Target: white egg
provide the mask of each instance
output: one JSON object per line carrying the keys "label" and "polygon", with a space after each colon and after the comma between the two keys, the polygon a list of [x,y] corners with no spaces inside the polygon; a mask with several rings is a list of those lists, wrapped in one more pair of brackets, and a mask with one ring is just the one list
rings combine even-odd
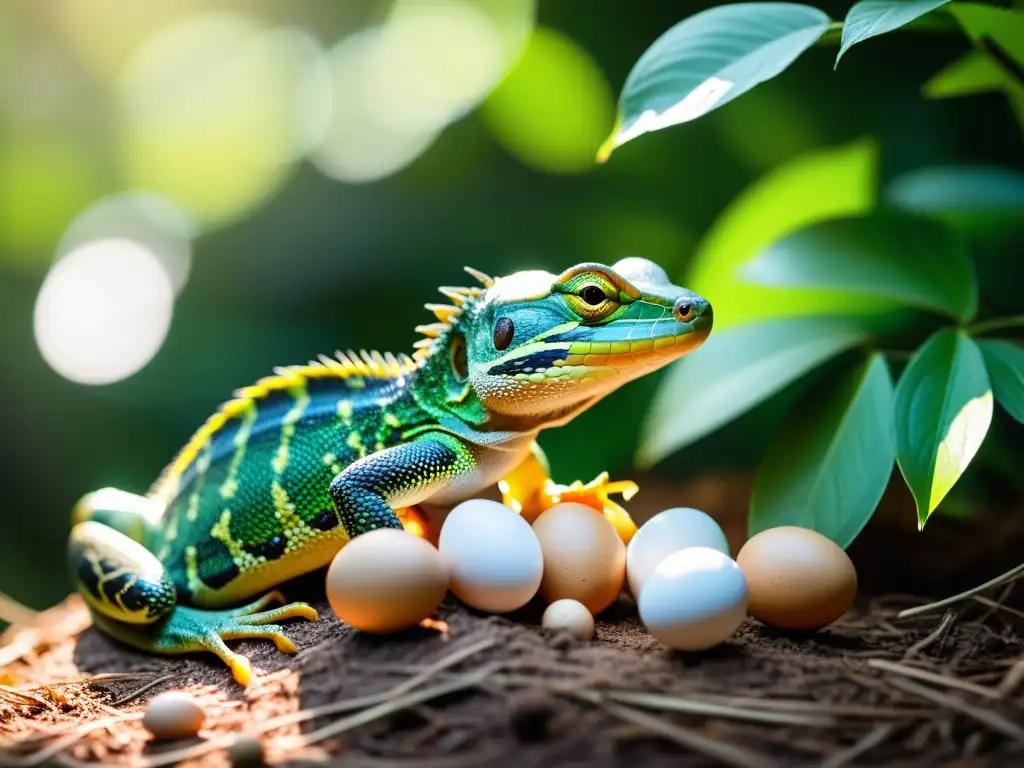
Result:
{"label": "white egg", "polygon": [[721,551],[707,547],[691,547],[676,552],[663,559],[646,580],[638,600],[639,617],[651,634],[663,643],[677,650],[692,651],[704,650],[723,642],[733,635],[745,619],[748,600],[748,590],[744,575],[735,561]]}
{"label": "white egg", "polygon": [[562,630],[581,640],[591,640],[595,633],[595,621],[593,616],[583,604],[574,599],[564,598],[555,601],[549,604],[542,617],[542,627],[551,630]]}
{"label": "white egg", "polygon": [[646,579],[666,556],[688,547],[708,547],[729,555],[729,546],[723,531],[712,517],[698,509],[686,507],[679,507],[666,510],[656,515],[643,524],[630,541],[626,553],[627,582],[634,597],[638,597]]}
{"label": "white egg", "polygon": [[438,549],[449,575],[449,589],[468,606],[490,613],[504,613],[518,609],[530,601],[538,591],[543,573],[543,556],[540,543],[529,523],[513,510],[497,502],[484,499],[471,499],[454,507],[445,520],[439,536]]}
{"label": "white egg", "polygon": [[202,706],[190,695],[182,691],[168,691],[153,698],[148,705],[143,716],[142,725],[158,740],[170,740],[186,738],[196,735],[202,727],[206,718],[206,714]]}

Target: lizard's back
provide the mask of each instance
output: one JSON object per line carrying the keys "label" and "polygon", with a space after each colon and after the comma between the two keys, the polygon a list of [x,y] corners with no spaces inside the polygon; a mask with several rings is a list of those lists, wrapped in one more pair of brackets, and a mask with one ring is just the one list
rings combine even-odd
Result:
{"label": "lizard's back", "polygon": [[166,567],[181,597],[199,606],[227,605],[327,563],[348,537],[331,502],[329,488],[332,481],[347,465],[366,455],[401,442],[402,430],[428,420],[409,393],[408,380],[414,364],[393,358],[341,356],[340,360],[286,369],[240,392],[203,425],[149,492],[167,505],[160,526],[146,543]]}

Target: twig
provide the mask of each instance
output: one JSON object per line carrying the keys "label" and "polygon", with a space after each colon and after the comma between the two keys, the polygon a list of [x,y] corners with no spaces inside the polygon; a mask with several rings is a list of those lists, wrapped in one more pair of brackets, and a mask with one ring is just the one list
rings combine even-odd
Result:
{"label": "twig", "polygon": [[907,692],[929,700],[945,708],[956,712],[981,723],[993,730],[1015,740],[1024,742],[1024,728],[993,711],[979,707],[964,701],[958,697],[940,692],[906,679],[898,678],[887,679],[888,684]]}
{"label": "twig", "polygon": [[999,698],[998,692],[994,689],[966,681],[893,662],[880,659],[871,659],[867,663],[871,668],[887,671],[907,677],[937,684],[975,694],[991,699]]}
{"label": "twig", "polygon": [[897,723],[883,723],[868,732],[852,746],[831,756],[821,764],[819,768],[841,768],[860,756],[884,742],[897,727]]}
{"label": "twig", "polygon": [[952,610],[947,610],[936,629],[924,638],[910,646],[904,654],[903,659],[906,660],[910,658],[936,643],[940,642],[947,635],[958,615]]}
{"label": "twig", "polygon": [[1001,698],[1006,696],[1014,692],[1024,679],[1024,659],[1021,659],[1012,665],[1003,678],[998,688],[999,694]]}
{"label": "twig", "polygon": [[37,621],[39,616],[39,612],[27,607],[0,591],[0,619],[13,626],[27,626],[34,625]]}
{"label": "twig", "polygon": [[[976,595],[971,598],[980,604],[988,606],[991,610],[983,616],[973,623],[980,624],[984,622],[987,618],[997,611],[1001,610],[1020,618],[1024,618],[1024,612],[1003,604],[1001,600],[997,601],[980,595]],[[1013,586],[1011,583],[1008,587]]]}
{"label": "twig", "polygon": [[572,695],[589,702],[603,707],[608,713],[646,729],[696,752],[715,759],[734,768],[774,768],[776,763],[763,756],[724,742],[709,738],[695,731],[628,706],[607,701],[599,693],[592,691],[577,691]]}
{"label": "twig", "polygon": [[939,601],[903,610],[897,614],[897,618],[901,619],[936,610],[969,598],[988,589],[1013,580],[1024,574],[1024,562],[1014,568],[976,587]]}
{"label": "twig", "polygon": [[792,699],[766,699],[720,696],[712,694],[698,694],[693,697],[697,699],[745,706],[751,708],[797,712],[809,712],[839,717],[878,719],[899,719],[929,716],[933,713],[932,709],[899,707],[876,707],[852,704],[835,704],[827,702],[807,701]]}
{"label": "twig", "polygon": [[122,706],[127,703],[134,700],[147,691],[164,682],[172,679],[176,676],[172,674],[168,674],[163,676],[158,677],[143,685],[134,691],[111,703],[111,706],[115,707]]}
{"label": "twig", "polygon": [[833,727],[838,724],[834,718],[820,715],[798,714],[790,712],[749,709],[723,704],[717,704],[673,695],[613,689],[600,690],[601,695],[616,702],[633,705],[648,709],[659,709],[701,715],[776,724],[785,724],[797,726]]}
{"label": "twig", "polygon": [[47,746],[23,758],[12,757],[0,752],[0,765],[4,768],[32,768],[55,756],[60,752],[79,741],[90,732],[123,722],[139,719],[143,716],[140,712],[79,724],[69,733]]}

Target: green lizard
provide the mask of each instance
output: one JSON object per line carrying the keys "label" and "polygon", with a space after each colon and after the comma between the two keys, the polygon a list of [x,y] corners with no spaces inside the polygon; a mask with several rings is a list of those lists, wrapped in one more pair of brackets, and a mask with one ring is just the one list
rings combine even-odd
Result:
{"label": "green lizard", "polygon": [[139,649],[166,654],[208,650],[223,659],[243,686],[252,678],[248,658],[227,648],[225,640],[265,637],[285,653],[296,650],[276,622],[291,618],[317,619],[316,611],[304,603],[287,604],[274,586],[328,564],[348,539],[379,527],[401,527],[423,534],[416,504],[453,504],[497,483],[506,502],[530,520],[557,500],[577,499],[604,511],[626,541],[636,526],[608,494],[636,492],[633,483],[610,483],[605,472],[589,484],[555,485],[536,440],[539,430],[562,425],[624,383],[659,368],[700,346],[712,330],[712,311],[707,300],[673,284],[660,266],[632,257],[612,266],[584,262],[557,275],[527,270],[496,279],[467,268],[483,287],[441,289],[452,305],[427,305],[439,322],[417,328],[424,336],[411,356],[361,352],[275,370],[275,374],[239,391],[202,425],[144,497],[108,487],[83,497],[74,510],[67,559],[72,577],[100,630]]}

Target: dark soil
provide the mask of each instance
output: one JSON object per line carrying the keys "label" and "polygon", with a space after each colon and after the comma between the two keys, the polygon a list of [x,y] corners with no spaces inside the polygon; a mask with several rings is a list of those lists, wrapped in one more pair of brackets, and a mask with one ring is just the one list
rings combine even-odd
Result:
{"label": "dark soil", "polygon": [[[1,765],[62,764],[227,765],[230,745],[240,732],[260,737],[268,761],[296,765],[324,761],[356,766],[598,765],[745,766],[1024,766],[1024,614],[1006,586],[934,611],[899,619],[900,610],[928,602],[924,598],[894,595],[872,599],[867,588],[853,610],[824,631],[802,634],[775,632],[751,618],[731,641],[704,654],[670,653],[645,632],[627,595],[599,617],[597,638],[589,644],[539,630],[540,603],[503,618],[476,614],[450,598],[430,626],[389,637],[368,637],[341,624],[322,600],[322,572],[288,586],[288,598],[320,596],[321,621],[289,623],[288,633],[300,650],[295,657],[280,655],[270,643],[251,641],[236,644],[252,658],[258,678],[247,690],[237,686],[219,660],[208,654],[168,658],[134,652],[87,627],[87,615],[76,597],[42,615],[37,628],[14,628],[0,642],[0,720]],[[200,697],[208,711],[207,728],[191,741],[154,745],[138,721],[147,699],[167,689],[186,689]],[[855,556],[865,584],[878,583],[886,566]],[[976,567],[987,579],[999,574],[992,551]],[[903,535],[896,529],[882,528],[888,541]],[[715,510],[711,499],[687,502]],[[956,525],[939,523],[953,539]]]}

